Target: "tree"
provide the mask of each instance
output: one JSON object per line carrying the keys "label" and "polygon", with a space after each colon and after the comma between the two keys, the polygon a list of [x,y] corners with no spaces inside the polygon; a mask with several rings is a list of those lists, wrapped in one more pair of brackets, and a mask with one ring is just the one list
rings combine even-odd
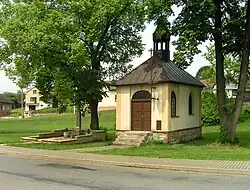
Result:
{"label": "tree", "polygon": [[13,108],[20,108],[21,106],[21,97],[22,97],[24,96],[20,93],[22,93],[21,91],[17,91],[16,93],[9,92],[5,92],[2,94],[14,103],[13,106]]}
{"label": "tree", "polygon": [[[29,73],[29,76],[34,76],[33,81],[45,97],[51,97],[51,93],[59,99],[70,99],[80,109],[86,103],[90,105],[91,115],[91,129],[98,129],[99,125],[98,114],[97,109],[99,101],[105,93],[103,89],[107,84],[105,81],[105,74],[109,71],[120,73],[127,72],[126,63],[131,61],[133,57],[142,53],[143,45],[142,45],[140,32],[144,29],[145,17],[144,5],[141,1],[133,0],[90,0],[50,1],[16,1],[12,3],[6,0],[1,9],[1,13],[2,17],[0,37],[3,38],[0,58],[5,67],[10,65],[10,63],[14,63],[15,68],[22,77]],[[22,68],[26,68],[24,74]]]}
{"label": "tree", "polygon": [[197,71],[195,78],[196,76],[196,79],[201,80],[206,80],[210,83],[213,84],[217,83],[214,81],[216,81],[215,76],[215,71],[213,66],[211,65],[207,65],[202,67]]}
{"label": "tree", "polygon": [[[215,48],[216,81],[217,87],[217,98],[220,122],[222,126],[222,131],[224,134],[224,138],[223,142],[234,142],[236,133],[236,127],[242,107],[244,93],[248,76],[247,75],[249,62],[250,46],[250,1],[242,0],[232,0],[228,1],[222,0],[173,0],[171,4],[181,8],[181,12],[173,22],[172,25],[172,31],[173,35],[178,36],[178,40],[174,42],[177,51],[174,55],[174,61],[183,68],[185,68],[191,64],[195,54],[200,53],[198,46],[208,40],[213,41]],[[231,57],[238,56],[240,61],[240,65],[237,94],[233,109],[229,110],[226,105],[225,84],[225,55],[233,56]],[[150,9],[152,14],[151,19],[155,15],[164,15],[166,9],[164,8],[160,10],[151,5]],[[171,2],[167,0],[148,0],[160,5],[164,2]]]}
{"label": "tree", "polygon": [[[207,48],[208,50],[207,52],[203,54],[204,58],[208,61],[210,65],[204,66],[199,69],[196,75],[196,78],[200,80],[206,80],[211,83],[214,84],[216,83],[216,67],[215,50],[213,45],[212,45]],[[233,83],[237,84],[238,78],[239,78],[240,68],[240,61],[238,56],[234,57],[235,56],[225,55],[224,60],[224,65],[225,79],[227,83]]]}

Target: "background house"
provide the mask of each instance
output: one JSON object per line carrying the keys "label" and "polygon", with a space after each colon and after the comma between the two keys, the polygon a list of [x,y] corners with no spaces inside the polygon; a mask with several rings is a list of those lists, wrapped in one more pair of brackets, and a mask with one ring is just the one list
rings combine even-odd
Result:
{"label": "background house", "polygon": [[107,97],[103,97],[103,99],[99,102],[98,107],[99,110],[112,110],[116,109],[116,87],[114,86],[110,86],[106,88]]}
{"label": "background house", "polygon": [[41,101],[41,95],[39,94],[39,90],[35,87],[32,88],[27,91],[26,90],[25,97],[25,111],[36,110],[38,110],[48,107],[48,104],[44,103],[46,102]]}
{"label": "background house", "polygon": [[[227,84],[226,85],[226,86],[225,90],[228,98],[234,98],[232,99],[236,98],[236,97],[238,86],[237,84],[229,83]],[[250,102],[250,86],[247,86],[246,89],[244,97],[244,101],[245,103]],[[216,95],[216,89],[217,91],[216,84],[213,89],[213,91]]]}
{"label": "background house", "polygon": [[202,91],[206,91],[213,92],[214,90],[215,83],[214,85],[214,83],[207,80],[200,80],[201,83],[204,84],[204,87]]}
{"label": "background house", "polygon": [[0,94],[0,117],[7,116],[8,116],[12,108],[13,102],[8,99],[2,94]]}
{"label": "background house", "polygon": [[[25,92],[25,111],[38,110],[49,107],[49,105],[41,100],[41,95],[39,94],[39,90],[36,88],[34,87]],[[98,107],[99,110],[112,110],[116,108],[116,87],[112,86],[110,86],[106,88],[106,90],[107,96],[105,97],[99,102]]]}

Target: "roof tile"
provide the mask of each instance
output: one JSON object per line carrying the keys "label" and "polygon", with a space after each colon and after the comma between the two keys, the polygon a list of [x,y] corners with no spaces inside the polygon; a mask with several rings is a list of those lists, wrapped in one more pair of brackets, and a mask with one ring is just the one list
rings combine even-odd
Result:
{"label": "roof tile", "polygon": [[171,62],[166,62],[156,55],[149,59],[144,62],[133,70],[118,81],[117,81],[116,85],[119,86],[123,85],[144,84],[158,83],[165,82],[172,82],[185,84],[197,86],[202,87],[204,87],[204,84],[202,83],[194,77],[187,72],[181,69],[176,65],[170,61]]}

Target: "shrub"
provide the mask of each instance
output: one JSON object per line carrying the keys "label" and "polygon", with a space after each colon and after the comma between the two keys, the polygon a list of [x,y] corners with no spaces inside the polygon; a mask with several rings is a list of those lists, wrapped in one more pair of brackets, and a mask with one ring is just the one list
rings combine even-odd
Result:
{"label": "shrub", "polygon": [[[33,114],[42,114],[47,113],[45,114],[57,113],[64,113],[62,112],[60,112],[59,109],[60,108],[56,108],[48,107],[46,108],[45,108],[38,110],[32,111]],[[73,113],[73,109],[70,107],[68,107],[65,112],[65,109],[64,112],[68,113]]]}
{"label": "shrub", "polygon": [[[202,92],[201,100],[202,105],[201,110],[201,117],[202,121],[205,126],[210,126],[219,125],[220,120],[219,119],[218,108],[215,94],[211,92]],[[250,116],[249,105],[243,105],[243,108],[240,117],[238,121],[240,123],[244,122],[249,119],[250,119]],[[234,102],[234,99],[227,99],[227,101],[226,108],[228,112],[232,111],[233,106]]]}
{"label": "shrub", "polygon": [[218,109],[217,105],[216,96],[213,92],[202,92],[201,99],[201,118],[204,125],[209,126],[218,125],[219,123]]}
{"label": "shrub", "polygon": [[106,131],[105,140],[108,141],[114,141],[116,137],[116,131]]}

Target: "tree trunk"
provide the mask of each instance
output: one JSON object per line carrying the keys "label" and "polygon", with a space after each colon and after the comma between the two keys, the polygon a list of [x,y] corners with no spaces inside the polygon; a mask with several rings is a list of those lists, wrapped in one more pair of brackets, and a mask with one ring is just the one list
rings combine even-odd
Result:
{"label": "tree trunk", "polygon": [[245,37],[244,52],[243,50],[242,56],[240,72],[238,88],[237,94],[233,110],[230,114],[225,109],[225,89],[224,66],[224,59],[222,49],[222,35],[221,31],[222,27],[221,18],[221,0],[213,0],[216,8],[215,17],[215,31],[214,35],[215,41],[216,63],[216,75],[217,93],[217,97],[219,113],[220,121],[224,128],[225,136],[225,142],[234,142],[236,134],[236,128],[238,120],[239,119],[243,103],[245,90],[248,76],[247,75],[249,62],[250,48],[249,43],[250,45],[250,1],[247,2],[247,12],[246,16]]}
{"label": "tree trunk", "polygon": [[24,96],[23,89],[21,89],[21,118],[24,118]]}
{"label": "tree trunk", "polygon": [[224,123],[223,128],[224,126],[224,131],[222,132],[226,133],[224,135],[224,139],[221,139],[223,143],[231,143],[235,142],[236,130],[237,123],[238,119],[235,123],[234,120],[235,120],[234,118],[230,118],[228,117],[227,121]]}
{"label": "tree trunk", "polygon": [[240,69],[239,82],[236,99],[232,116],[233,120],[233,123],[237,123],[238,119],[239,119],[242,108],[243,103],[244,99],[244,95],[246,87],[248,76],[249,57],[250,53],[250,10],[250,1],[248,1],[247,4],[246,20],[245,31],[245,38],[244,49],[242,55],[241,65]]}
{"label": "tree trunk", "polygon": [[99,129],[99,125],[98,110],[98,101],[96,100],[92,100],[91,104],[90,102],[91,116],[91,120],[90,129],[94,130],[98,130]]}
{"label": "tree trunk", "polygon": [[221,0],[214,0],[215,8],[216,6],[215,19],[215,29],[214,36],[215,44],[216,64],[216,75],[217,99],[219,115],[221,125],[225,125],[227,120],[227,114],[224,108],[225,104],[225,86],[224,67],[224,56],[222,50],[222,33],[221,31],[222,27],[222,23],[221,19],[222,15],[221,8]]}
{"label": "tree trunk", "polygon": [[[91,118],[90,129],[94,130],[98,130],[99,128],[98,108],[98,99],[95,97],[93,97],[93,98],[90,102]],[[98,57],[96,52],[95,51],[92,55],[91,61],[92,69],[92,76],[94,80],[94,84],[93,85],[97,88],[98,88],[96,84],[98,80],[99,76],[100,68],[100,62],[97,57]],[[92,42],[92,47],[94,47],[93,44]]]}

